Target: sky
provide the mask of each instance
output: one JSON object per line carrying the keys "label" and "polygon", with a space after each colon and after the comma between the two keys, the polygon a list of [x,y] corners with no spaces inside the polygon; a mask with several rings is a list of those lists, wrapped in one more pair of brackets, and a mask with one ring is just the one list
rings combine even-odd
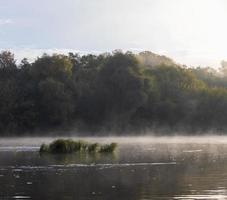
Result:
{"label": "sky", "polygon": [[0,50],[11,50],[19,61],[24,57],[31,59],[45,52],[50,54],[54,52],[60,53],[75,52],[83,54],[86,53],[97,53],[110,52],[116,49],[128,50],[137,52],[146,50],[173,58],[176,62],[190,66],[206,66],[219,67],[221,60],[227,60],[227,0],[0,0]]}

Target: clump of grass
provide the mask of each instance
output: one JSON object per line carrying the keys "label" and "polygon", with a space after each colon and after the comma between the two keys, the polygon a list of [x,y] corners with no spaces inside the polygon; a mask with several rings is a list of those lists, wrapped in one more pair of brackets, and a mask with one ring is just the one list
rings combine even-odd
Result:
{"label": "clump of grass", "polygon": [[50,145],[42,144],[40,148],[40,153],[51,153],[56,154],[65,153],[63,154],[70,153],[79,152],[98,153],[96,152],[105,153],[110,153],[114,152],[117,146],[117,144],[116,143],[106,144],[102,145],[98,143],[89,143],[81,140],[77,141],[74,141],[70,139],[58,139],[48,144]]}
{"label": "clump of grass", "polygon": [[48,152],[49,150],[49,146],[45,144],[42,144],[39,151],[42,152]]}
{"label": "clump of grass", "polygon": [[55,142],[50,143],[49,148],[49,152],[54,153],[68,153],[73,152],[74,145],[73,141],[69,140],[58,139],[58,140],[53,141]]}
{"label": "clump of grass", "polygon": [[114,152],[117,146],[117,143],[110,143],[112,144],[108,144],[101,146],[100,152],[107,153],[109,153]]}
{"label": "clump of grass", "polygon": [[100,144],[96,143],[92,144],[91,143],[88,147],[88,152],[99,152],[101,148]]}

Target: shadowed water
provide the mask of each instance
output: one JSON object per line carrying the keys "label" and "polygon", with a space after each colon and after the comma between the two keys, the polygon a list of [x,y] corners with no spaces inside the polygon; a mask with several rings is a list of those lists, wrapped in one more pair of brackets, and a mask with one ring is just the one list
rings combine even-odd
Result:
{"label": "shadowed water", "polygon": [[0,140],[0,199],[7,199],[68,200],[72,199],[83,200],[95,199],[100,200],[127,200],[170,199],[219,199],[217,200],[227,199],[227,138],[223,137],[207,137],[201,138],[191,137],[155,138],[142,137],[140,138],[87,138],[88,141],[111,142],[118,142],[119,145],[115,154],[109,154],[103,155],[99,154],[47,155],[40,156],[38,152],[39,145],[43,142],[50,142],[54,138],[29,138],[19,139],[13,138]]}

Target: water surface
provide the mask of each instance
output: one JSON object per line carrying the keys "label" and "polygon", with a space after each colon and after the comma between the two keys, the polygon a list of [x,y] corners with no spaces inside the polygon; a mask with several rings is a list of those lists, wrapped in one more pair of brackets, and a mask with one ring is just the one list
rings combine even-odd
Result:
{"label": "water surface", "polygon": [[62,155],[46,155],[40,156],[38,152],[39,145],[44,142],[48,143],[55,138],[2,138],[0,141],[0,199],[6,199],[69,200],[73,199],[82,200],[88,200],[92,199],[103,200],[118,200],[179,199],[227,199],[227,138],[223,137],[185,137],[157,138],[141,137],[139,138],[84,138],[88,141],[111,142],[118,142],[119,146],[115,154],[104,155],[98,154],[88,156],[84,154]]}

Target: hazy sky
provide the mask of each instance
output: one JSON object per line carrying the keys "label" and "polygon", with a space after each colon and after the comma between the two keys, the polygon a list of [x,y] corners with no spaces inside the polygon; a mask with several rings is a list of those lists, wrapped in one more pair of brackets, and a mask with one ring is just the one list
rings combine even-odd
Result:
{"label": "hazy sky", "polygon": [[17,58],[25,57],[33,57],[45,51],[50,53],[55,51],[60,52],[74,51],[79,52],[98,52],[111,51],[115,49],[132,50],[138,51],[143,50],[147,50],[166,55],[171,57],[182,64],[193,65],[207,65],[218,66],[222,59],[227,59],[227,0],[0,0],[0,49],[11,49],[16,54]]}

